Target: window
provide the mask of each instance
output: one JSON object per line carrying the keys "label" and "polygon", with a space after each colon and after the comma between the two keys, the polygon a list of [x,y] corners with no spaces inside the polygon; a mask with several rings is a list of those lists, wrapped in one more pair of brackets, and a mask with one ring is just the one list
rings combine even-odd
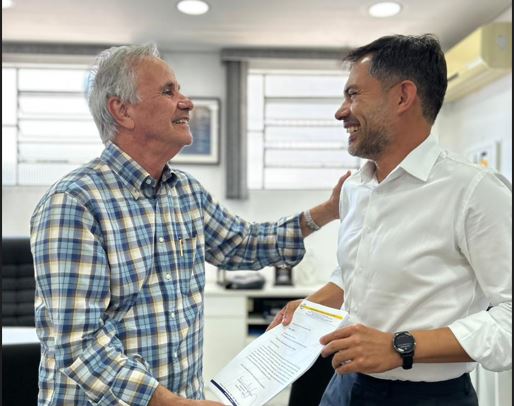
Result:
{"label": "window", "polygon": [[333,118],[342,101],[344,85],[347,78],[347,72],[310,70],[304,71],[249,69],[248,78],[247,122],[248,172],[248,189],[329,189],[333,187],[340,176],[349,169],[351,170],[360,168],[360,159],[352,156],[347,151],[347,136],[341,122]]}
{"label": "window", "polygon": [[46,65],[9,66],[3,65],[2,70],[2,185],[50,185],[67,173],[84,163],[98,156],[104,148],[88,107],[84,92],[87,75],[86,67]]}

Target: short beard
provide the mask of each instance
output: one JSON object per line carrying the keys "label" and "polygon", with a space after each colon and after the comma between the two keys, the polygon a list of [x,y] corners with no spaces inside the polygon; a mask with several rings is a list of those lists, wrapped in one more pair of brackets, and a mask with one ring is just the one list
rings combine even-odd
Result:
{"label": "short beard", "polygon": [[368,132],[365,136],[361,138],[357,144],[351,145],[349,146],[348,151],[350,155],[355,156],[366,159],[376,160],[382,155],[386,148],[390,144],[390,140],[387,134],[385,128],[380,128],[373,131]]}

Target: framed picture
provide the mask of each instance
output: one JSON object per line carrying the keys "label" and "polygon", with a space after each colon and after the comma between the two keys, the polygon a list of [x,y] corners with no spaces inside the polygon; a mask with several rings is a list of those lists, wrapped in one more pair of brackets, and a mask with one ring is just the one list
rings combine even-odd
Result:
{"label": "framed picture", "polygon": [[483,167],[498,170],[498,160],[500,145],[498,141],[491,141],[491,142],[474,147],[468,151],[467,157],[470,161]]}
{"label": "framed picture", "polygon": [[191,97],[194,107],[190,114],[190,127],[193,138],[192,145],[184,147],[180,153],[173,160],[174,163],[208,164],[215,164],[219,163],[220,114],[220,100],[216,98],[209,98]]}

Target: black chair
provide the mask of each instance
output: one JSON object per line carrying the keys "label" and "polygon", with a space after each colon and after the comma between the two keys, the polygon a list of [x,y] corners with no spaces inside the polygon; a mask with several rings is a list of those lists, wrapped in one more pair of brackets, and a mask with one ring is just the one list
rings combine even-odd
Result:
{"label": "black chair", "polygon": [[29,343],[25,344],[10,344],[2,345],[2,406],[29,406],[37,404],[38,388],[38,371],[40,359],[40,343]]}
{"label": "black chair", "polygon": [[4,238],[2,241],[2,326],[35,326],[34,319],[34,305],[35,285],[33,261],[32,255],[30,249],[30,242],[29,238]]}
{"label": "black chair", "polygon": [[[2,246],[2,327],[34,327],[34,307],[35,285],[33,259],[31,254],[29,238],[3,238]],[[38,373],[40,358],[40,343],[2,343],[2,404],[6,406],[31,405],[37,405],[38,383]]]}
{"label": "black chair", "polygon": [[334,374],[334,370],[331,363],[333,357],[323,358],[320,356],[311,367],[297,380],[292,385],[288,405],[289,406],[319,406],[320,401],[327,385]]}

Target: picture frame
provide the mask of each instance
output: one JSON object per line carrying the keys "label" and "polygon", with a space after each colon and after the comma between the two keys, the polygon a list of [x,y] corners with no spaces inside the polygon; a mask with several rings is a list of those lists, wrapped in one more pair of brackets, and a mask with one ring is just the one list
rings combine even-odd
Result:
{"label": "picture frame", "polygon": [[184,147],[180,153],[172,159],[174,163],[187,164],[219,164],[220,124],[220,98],[190,97],[194,107],[190,114],[190,120],[189,124],[193,137],[193,141],[192,145]]}
{"label": "picture frame", "polygon": [[467,154],[467,158],[473,163],[479,165],[484,168],[490,168],[495,170],[499,170],[499,163],[500,143],[497,141],[493,141],[478,145],[468,150]]}

